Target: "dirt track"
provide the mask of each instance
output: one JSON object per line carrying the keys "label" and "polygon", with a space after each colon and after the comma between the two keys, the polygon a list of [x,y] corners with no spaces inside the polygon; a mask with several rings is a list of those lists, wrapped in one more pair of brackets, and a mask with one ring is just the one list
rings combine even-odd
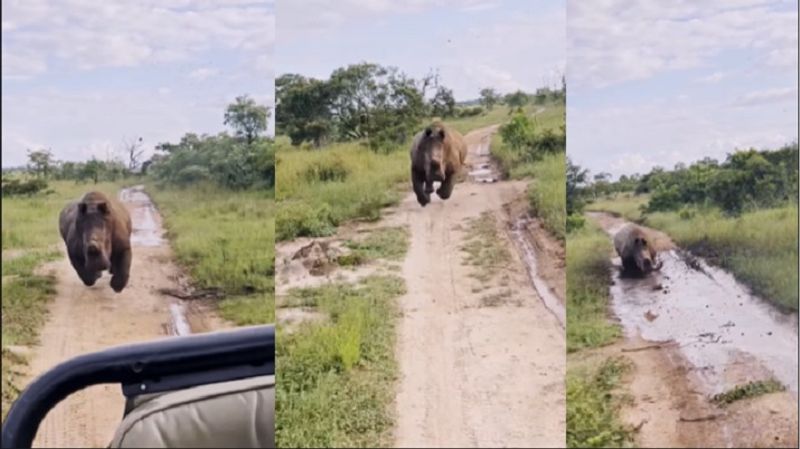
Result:
{"label": "dirt track", "polygon": [[[160,217],[147,196],[138,188],[124,189],[119,196],[131,214],[134,230],[133,241],[133,258],[129,284],[120,294],[115,294],[108,284],[110,277],[107,273],[92,287],[85,287],[76,275],[65,254],[63,258],[42,268],[48,271],[52,270],[57,278],[57,293],[50,306],[48,320],[41,333],[40,345],[34,349],[30,365],[30,378],[35,377],[59,363],[78,355],[122,344],[145,341],[164,336],[206,331],[223,325],[206,310],[191,309],[188,313],[176,301],[158,293],[161,288],[176,288],[181,278],[180,272],[174,264],[170,247],[162,238]],[[50,412],[39,428],[34,447],[106,447],[122,417],[124,400],[119,386],[101,385],[84,390],[69,397]],[[188,322],[181,319],[188,315]]]}
{"label": "dirt track", "polygon": [[[623,354],[635,364],[626,384],[635,401],[622,414],[630,424],[638,427],[637,445],[644,447],[797,447],[797,315],[784,315],[774,310],[760,298],[753,296],[729,274],[681,252],[664,233],[646,228],[658,248],[664,265],[660,271],[644,279],[623,279],[618,275],[619,261],[616,257],[611,290],[613,312],[621,322],[627,338],[618,344],[592,352],[603,356]],[[708,399],[714,395],[751,381],[765,380],[773,377],[786,384],[787,390],[737,402],[727,407],[719,407]],[[621,219],[602,213],[588,213],[611,236],[627,222]]]}
{"label": "dirt track", "polygon": [[[482,182],[493,179],[488,153],[490,137],[497,127],[488,127],[468,134],[469,154],[467,161],[473,174],[467,182],[457,184],[450,200],[442,201],[435,196],[427,207],[421,208],[413,195],[409,195],[388,219],[407,225],[411,236],[409,251],[402,268],[408,292],[400,301],[402,316],[399,327],[397,355],[400,367],[395,438],[397,447],[495,447],[502,446],[533,447],[563,447],[565,427],[564,377],[565,363],[564,329],[555,314],[546,307],[530,280],[524,260],[513,244],[508,227],[517,218],[506,215],[513,207],[508,206],[524,196],[526,182]],[[499,239],[513,255],[503,270],[504,278],[484,287],[509,289],[514,294],[501,303],[488,306],[481,302],[486,292],[474,292],[475,281],[469,277],[474,268],[464,265],[462,251],[467,221],[488,211],[497,218]],[[542,265],[554,263],[542,260]]]}

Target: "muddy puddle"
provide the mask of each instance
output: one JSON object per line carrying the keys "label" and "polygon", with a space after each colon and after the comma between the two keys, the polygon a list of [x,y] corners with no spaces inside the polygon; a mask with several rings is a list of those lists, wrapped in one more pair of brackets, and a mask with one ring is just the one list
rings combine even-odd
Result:
{"label": "muddy puddle", "polygon": [[144,186],[139,185],[128,188],[122,189],[119,195],[120,200],[128,204],[130,214],[133,226],[133,230],[131,238],[132,244],[136,246],[157,247],[165,243],[160,216],[150,198],[144,191]]}
{"label": "muddy puddle", "polygon": [[493,183],[499,181],[499,176],[493,168],[491,161],[490,146],[491,138],[491,134],[486,135],[481,138],[480,142],[473,145],[476,149],[475,151],[470,153],[468,162],[471,167],[468,173],[470,181],[478,183]]}
{"label": "muddy puddle", "polygon": [[[131,244],[135,247],[155,248],[168,244],[165,239],[160,215],[148,194],[146,193],[143,184],[122,189],[119,194],[119,199],[127,205],[131,216],[132,226]],[[191,335],[191,327],[187,318],[186,306],[178,300],[173,300],[169,305],[170,317],[166,327],[171,335],[178,336]]]}
{"label": "muddy puddle", "polygon": [[[681,354],[690,365],[690,377],[704,394],[711,395],[725,391],[739,384],[774,377],[796,395],[798,390],[798,315],[780,312],[764,300],[752,294],[746,286],[736,281],[732,275],[678,249],[673,249],[659,253],[659,258],[663,263],[661,270],[645,278],[632,278],[620,276],[620,258],[614,258],[613,283],[610,289],[613,310],[623,326],[627,336],[639,335],[649,341],[673,341]],[[624,224],[616,220],[613,224],[605,223],[604,227],[611,237]]]}
{"label": "muddy puddle", "polygon": [[530,240],[526,237],[525,232],[529,221],[526,217],[522,217],[513,222],[510,228],[512,239],[520,252],[530,280],[543,302],[545,306],[558,320],[563,329],[566,325],[566,312],[564,307],[557,297],[538,273],[536,252]]}

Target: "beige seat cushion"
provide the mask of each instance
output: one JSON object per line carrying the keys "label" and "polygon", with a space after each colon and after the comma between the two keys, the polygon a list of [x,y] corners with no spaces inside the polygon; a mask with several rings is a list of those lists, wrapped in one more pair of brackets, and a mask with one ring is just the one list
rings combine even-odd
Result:
{"label": "beige seat cushion", "polygon": [[135,407],[123,420],[116,433],[110,447],[119,448],[270,448],[274,448],[274,375],[206,385],[142,398],[135,402]]}

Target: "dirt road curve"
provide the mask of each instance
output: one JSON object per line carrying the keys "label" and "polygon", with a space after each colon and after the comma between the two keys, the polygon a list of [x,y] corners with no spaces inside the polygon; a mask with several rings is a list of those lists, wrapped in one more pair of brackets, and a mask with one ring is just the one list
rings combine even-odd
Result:
{"label": "dirt road curve", "polygon": [[[400,368],[395,443],[397,447],[501,447],[563,447],[565,443],[565,404],[564,397],[565,341],[563,328],[556,313],[548,309],[532,285],[523,260],[511,239],[505,205],[524,196],[526,182],[497,182],[487,154],[493,126],[472,132],[466,136],[469,146],[470,180],[456,185],[449,201],[442,201],[434,195],[430,204],[423,209],[410,194],[392,215],[392,220],[407,225],[411,236],[409,252],[402,268],[408,293],[400,299],[401,312],[397,351]],[[464,265],[462,250],[468,219],[479,217],[485,211],[498,218],[498,234],[513,256],[503,271],[508,275],[501,285],[483,286],[491,288],[501,287],[512,291],[512,297],[486,306],[481,300],[487,293],[473,291],[476,281],[469,276],[475,268]]]}
{"label": "dirt road curve", "polygon": [[[605,352],[625,351],[636,367],[629,386],[635,404],[624,413],[632,424],[641,426],[636,442],[645,447],[784,447],[797,444],[798,339],[796,314],[786,315],[775,310],[763,300],[754,296],[728,273],[680,251],[665,234],[646,228],[661,252],[658,257],[665,263],[660,271],[644,279],[621,278],[615,269],[611,290],[613,312],[622,324],[627,340]],[[709,401],[710,397],[751,381],[765,380],[774,377],[787,387],[786,391],[735,403],[728,407],[718,407]],[[627,223],[622,219],[600,213],[588,213],[610,236]],[[633,352],[637,348],[653,348]]]}
{"label": "dirt road curve", "polygon": [[[50,307],[48,320],[41,333],[40,346],[35,349],[30,365],[31,378],[72,357],[116,345],[144,341],[166,336],[206,330],[212,327],[209,320],[192,322],[193,330],[184,319],[182,306],[157,292],[162,288],[175,288],[180,274],[174,263],[170,247],[163,239],[160,217],[147,196],[140,188],[124,189],[119,196],[131,213],[134,230],[132,239],[133,259],[129,284],[121,293],[115,294],[108,284],[110,277],[107,273],[92,287],[84,287],[65,257],[44,268],[55,272],[57,279],[57,294]],[[50,412],[40,427],[33,447],[106,447],[123,415],[124,400],[119,386],[95,386],[69,397]]]}

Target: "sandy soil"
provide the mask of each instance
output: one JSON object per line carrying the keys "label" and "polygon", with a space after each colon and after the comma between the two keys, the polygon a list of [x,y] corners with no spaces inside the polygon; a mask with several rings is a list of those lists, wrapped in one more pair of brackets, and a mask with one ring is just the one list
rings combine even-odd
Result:
{"label": "sandy soil", "polygon": [[[766,302],[753,296],[729,274],[681,252],[666,235],[656,230],[644,228],[656,240],[664,263],[662,270],[645,279],[623,279],[619,277],[616,257],[611,290],[613,312],[622,324],[626,337],[621,343],[592,352],[608,355],[621,353],[634,362],[633,372],[626,380],[626,388],[633,396],[633,405],[624,410],[623,418],[638,429],[636,441],[638,447],[797,447],[797,315],[786,316],[770,308]],[[750,381],[763,380],[774,376],[787,386],[787,391],[741,400],[723,408],[709,401],[713,395]],[[623,219],[599,212],[588,214],[611,236],[625,223]]]}
{"label": "sandy soil", "polygon": [[[115,293],[108,284],[110,277],[107,273],[91,288],[82,284],[66,257],[45,266],[43,270],[52,271],[57,278],[57,294],[50,306],[48,320],[41,333],[39,346],[34,349],[29,367],[30,379],[77,355],[104,349],[117,345],[145,341],[169,335],[176,335],[188,332],[204,332],[224,325],[208,308],[198,304],[188,308],[157,292],[163,288],[173,288],[182,283],[182,274],[174,263],[170,247],[162,238],[161,219],[147,196],[139,189],[125,189],[120,196],[131,215],[134,228],[133,243],[133,259],[129,284],[120,294]],[[40,425],[33,447],[106,447],[123,415],[124,399],[119,386],[102,385],[89,388],[69,397],[54,408]],[[191,329],[186,329],[186,321]]]}

